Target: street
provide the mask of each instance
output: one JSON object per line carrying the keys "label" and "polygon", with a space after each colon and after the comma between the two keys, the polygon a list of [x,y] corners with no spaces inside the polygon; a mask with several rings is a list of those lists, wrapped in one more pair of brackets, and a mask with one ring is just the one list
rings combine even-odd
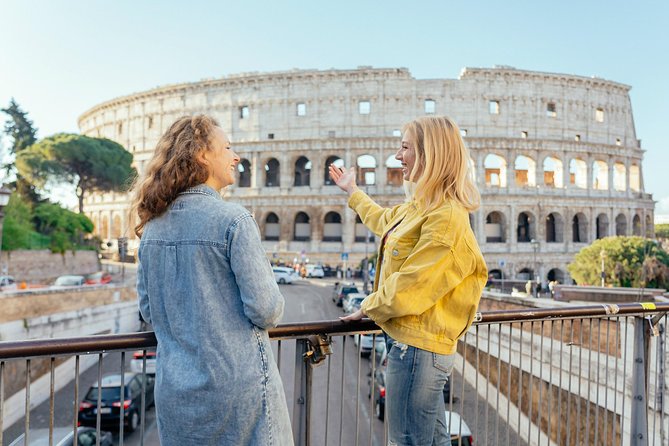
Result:
{"label": "street", "polygon": [[[361,358],[351,336],[334,336],[332,345],[333,353],[329,359],[313,369],[310,427],[311,445],[384,445],[384,423],[375,417],[373,402],[369,397],[371,362],[369,358]],[[287,300],[283,322],[299,322],[333,320],[344,314],[331,300],[332,284],[323,279],[297,280],[293,285],[280,285],[281,290]],[[474,389],[466,384],[463,390],[461,377],[457,372],[452,375],[453,411],[461,413],[480,444],[492,432],[498,432],[506,438],[505,424],[489,409],[483,400],[478,399],[478,404],[472,404],[478,397]],[[285,389],[289,411],[294,411],[295,342],[291,340],[273,343]],[[74,414],[74,380],[56,393],[54,417],[54,426],[72,426]],[[146,412],[146,420],[144,426],[144,445],[159,445],[155,417],[155,408],[148,408]],[[49,428],[49,401],[31,410],[30,429]],[[84,396],[90,385],[97,381],[98,370],[97,363],[79,376],[79,401]],[[120,353],[113,353],[104,357],[101,374],[120,373]],[[3,445],[7,445],[24,431],[24,421],[21,420],[5,430]],[[132,446],[141,444],[141,426],[135,433],[124,433],[123,444]],[[510,443],[521,444],[514,433],[510,431]],[[126,372],[130,369],[128,364],[133,352],[126,352]],[[113,431],[115,444],[119,444],[118,427]],[[467,405],[461,405],[459,401],[467,401]],[[475,419],[479,425],[475,427]]]}

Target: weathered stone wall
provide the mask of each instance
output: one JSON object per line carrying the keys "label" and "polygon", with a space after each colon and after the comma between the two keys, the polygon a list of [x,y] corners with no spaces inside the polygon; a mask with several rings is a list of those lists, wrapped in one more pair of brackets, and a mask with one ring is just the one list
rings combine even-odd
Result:
{"label": "weathered stone wall", "polygon": [[29,283],[49,283],[58,276],[72,274],[83,275],[95,272],[101,269],[98,253],[94,251],[83,251],[67,252],[63,255],[51,253],[47,250],[19,250],[10,252],[2,251],[0,258],[0,263],[2,270],[6,267],[7,274],[11,275],[18,281],[25,281]]}

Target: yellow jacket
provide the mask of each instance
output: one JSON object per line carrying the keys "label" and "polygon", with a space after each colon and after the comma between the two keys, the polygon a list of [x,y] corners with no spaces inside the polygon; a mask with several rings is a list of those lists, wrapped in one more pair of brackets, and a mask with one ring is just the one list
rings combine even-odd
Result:
{"label": "yellow jacket", "polygon": [[355,191],[347,204],[359,215],[366,226],[382,239],[392,228],[396,227],[381,246],[373,291],[363,302],[360,308],[395,340],[425,350],[441,354],[455,353],[457,340],[469,329],[475,315],[483,288],[487,280],[487,268],[469,223],[468,212],[452,200],[429,212],[421,212],[413,200],[391,208],[382,208],[362,191]]}

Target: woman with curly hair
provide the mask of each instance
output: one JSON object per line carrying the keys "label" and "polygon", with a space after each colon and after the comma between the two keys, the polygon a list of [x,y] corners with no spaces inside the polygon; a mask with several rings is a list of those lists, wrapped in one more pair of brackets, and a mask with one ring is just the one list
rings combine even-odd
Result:
{"label": "woman with curly hair", "polygon": [[284,303],[262,246],[258,228],[251,214],[242,206],[224,201],[218,191],[235,182],[235,171],[241,158],[233,151],[225,133],[211,117],[199,115],[177,119],[161,137],[144,175],[134,188],[133,212],[140,220],[135,229],[140,240],[137,285],[141,315],[153,327],[158,341],[155,396],[160,441],[163,446],[195,444],[222,445],[293,445],[292,434],[283,388],[270,344],[267,328],[275,326],[282,317]]}

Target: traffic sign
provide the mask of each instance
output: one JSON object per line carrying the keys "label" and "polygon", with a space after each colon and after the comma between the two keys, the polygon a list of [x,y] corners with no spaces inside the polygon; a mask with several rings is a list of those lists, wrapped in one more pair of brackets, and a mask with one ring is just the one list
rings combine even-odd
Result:
{"label": "traffic sign", "polygon": [[348,255],[350,255],[346,252],[342,252],[344,253],[341,253],[341,260],[343,261],[347,261],[348,259]]}

